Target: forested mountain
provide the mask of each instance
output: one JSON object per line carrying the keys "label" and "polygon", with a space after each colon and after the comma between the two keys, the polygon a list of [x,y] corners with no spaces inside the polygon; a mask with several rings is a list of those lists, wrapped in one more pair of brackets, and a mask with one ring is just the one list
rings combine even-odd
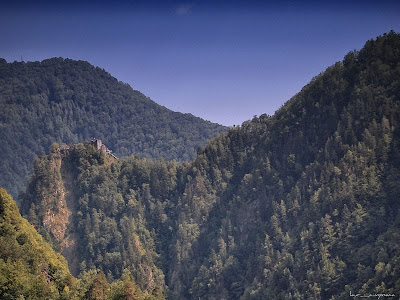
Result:
{"label": "forested mountain", "polygon": [[54,252],[50,245],[46,243],[27,220],[21,217],[17,205],[4,189],[0,189],[0,299],[21,299],[54,299],[58,298],[62,295],[66,296],[70,287],[73,283],[74,279],[69,272],[67,263],[61,255]]}
{"label": "forested mountain", "polygon": [[4,300],[19,299],[63,299],[68,300],[77,299],[102,299],[117,300],[126,299],[153,300],[164,299],[161,287],[157,287],[151,291],[143,292],[138,287],[129,271],[125,269],[120,279],[109,285],[103,271],[92,269],[91,271],[82,273],[79,279],[73,277],[69,272],[67,263],[61,255],[54,252],[52,248],[20,214],[16,203],[4,189],[0,189],[0,298]]}
{"label": "forested mountain", "polygon": [[74,274],[96,268],[102,269],[110,281],[120,278],[123,268],[128,269],[141,289],[148,291],[160,285],[170,299],[347,299],[350,293],[369,296],[380,293],[400,295],[400,148],[400,35],[391,32],[366,43],[362,50],[348,53],[345,58],[316,77],[272,116],[262,115],[211,140],[208,145],[199,149],[196,159],[190,163],[156,161],[134,157],[116,159],[96,149],[89,142],[66,149],[53,144],[50,154],[39,156],[35,162],[35,172],[22,199],[22,211],[32,223],[65,255]]}
{"label": "forested mountain", "polygon": [[79,143],[94,137],[102,140],[119,157],[139,154],[144,157],[163,158],[167,160],[188,161],[194,158],[198,147],[207,143],[209,139],[226,130],[225,127],[203,120],[192,115],[173,112],[157,104],[139,92],[134,90],[128,85],[120,82],[102,69],[94,67],[87,62],[59,58],[55,58],[37,62],[21,62],[7,63],[4,59],[0,59],[0,167],[2,171],[0,175],[0,187],[5,187],[15,198],[26,184],[28,177],[32,172],[33,159],[42,152],[46,152],[54,141],[70,144]]}

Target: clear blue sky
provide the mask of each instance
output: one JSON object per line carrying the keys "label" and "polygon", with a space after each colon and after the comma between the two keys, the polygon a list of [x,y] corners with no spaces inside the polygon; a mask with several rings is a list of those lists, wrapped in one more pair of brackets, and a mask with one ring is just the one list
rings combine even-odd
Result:
{"label": "clear blue sky", "polygon": [[118,79],[129,84],[158,103],[175,111],[188,112],[208,120],[226,125],[240,124],[256,115],[264,113],[271,114],[296,93],[315,76],[337,61],[341,60],[348,51],[361,48],[366,41],[391,30],[400,32],[400,1],[278,1],[274,3],[265,1],[54,1],[39,1],[16,1],[0,4],[0,56],[10,62],[17,60],[32,61],[55,57],[60,57],[84,60],[103,68]]}

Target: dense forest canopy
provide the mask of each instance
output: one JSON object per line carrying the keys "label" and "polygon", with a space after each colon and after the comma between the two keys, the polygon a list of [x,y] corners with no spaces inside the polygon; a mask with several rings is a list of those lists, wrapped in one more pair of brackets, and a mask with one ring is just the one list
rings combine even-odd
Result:
{"label": "dense forest canopy", "polygon": [[40,234],[37,233],[31,224],[25,219],[21,217],[17,205],[11,197],[4,189],[0,189],[0,299],[18,299],[22,296],[27,297],[21,299],[45,299],[57,299],[62,295],[66,295],[74,280],[68,269],[67,263],[61,255],[54,252],[50,245],[45,242]]}
{"label": "dense forest canopy", "polygon": [[351,292],[362,295],[377,294],[400,295],[400,156],[400,35],[391,32],[366,43],[360,51],[354,51],[316,77],[272,116],[262,115],[213,139],[198,151],[197,157],[190,163],[166,162],[162,160],[141,159],[137,155],[119,160],[97,150],[89,143],[82,143],[65,150],[54,144],[49,154],[40,156],[35,160],[34,173],[22,198],[21,208],[24,214],[57,250],[65,255],[74,274],[101,270],[108,281],[113,282],[128,272],[143,292],[161,291],[170,299],[347,299]]}
{"label": "dense forest canopy", "polygon": [[55,252],[48,243],[39,235],[30,223],[20,215],[17,204],[4,189],[0,189],[0,298],[4,300],[19,299],[58,299],[62,300],[95,299],[99,300],[103,299],[114,300],[128,299],[147,300],[159,300],[164,299],[161,288],[157,288],[150,291],[143,292],[136,284],[129,270],[125,269],[120,280],[115,281],[111,284],[108,283],[104,274],[101,270],[92,269],[88,272],[83,272],[78,279],[73,277],[69,272],[67,263],[63,257]]}
{"label": "dense forest canopy", "polygon": [[28,177],[32,172],[33,159],[42,152],[46,152],[53,142],[71,144],[83,142],[94,137],[102,140],[119,157],[139,154],[143,157],[162,158],[166,160],[189,161],[194,158],[198,147],[206,144],[209,139],[226,130],[223,126],[206,121],[189,114],[177,113],[157,104],[141,93],[132,89],[129,85],[120,82],[102,69],[93,66],[86,62],[59,58],[55,58],[37,62],[19,62],[7,63],[4,59],[0,59],[0,166],[0,186],[5,187],[15,198],[26,184]]}

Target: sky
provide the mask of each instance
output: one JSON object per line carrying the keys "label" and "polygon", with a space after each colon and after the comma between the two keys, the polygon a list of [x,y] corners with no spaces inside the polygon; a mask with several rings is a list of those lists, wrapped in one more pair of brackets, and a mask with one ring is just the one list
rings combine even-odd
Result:
{"label": "sky", "polygon": [[0,3],[0,57],[9,61],[39,61],[53,57],[61,57],[87,61],[104,69],[119,80],[142,92],[156,102],[172,110],[192,114],[207,120],[229,126],[236,125],[264,113],[271,115],[314,77],[336,62],[341,60],[349,51],[361,49],[365,42],[392,30],[400,33],[400,1],[275,1],[155,1],[107,1],[103,0],[93,1],[14,1]]}

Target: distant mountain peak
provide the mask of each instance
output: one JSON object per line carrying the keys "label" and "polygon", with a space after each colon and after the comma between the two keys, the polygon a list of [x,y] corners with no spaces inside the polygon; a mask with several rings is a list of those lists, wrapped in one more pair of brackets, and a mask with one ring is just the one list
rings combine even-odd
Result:
{"label": "distant mountain peak", "polygon": [[4,186],[16,197],[32,171],[32,163],[35,157],[42,152],[46,152],[54,142],[72,144],[83,142],[95,136],[113,150],[116,156],[121,157],[132,155],[156,158],[162,157],[167,160],[189,161],[194,158],[198,147],[206,144],[208,140],[218,134],[227,130],[224,126],[206,121],[188,114],[177,113],[157,104],[138,91],[133,90],[130,86],[119,81],[101,68],[95,67],[87,62],[61,58],[52,58],[37,62],[20,62],[8,63],[3,60],[0,65],[0,122],[1,126],[0,163],[0,186]]}

